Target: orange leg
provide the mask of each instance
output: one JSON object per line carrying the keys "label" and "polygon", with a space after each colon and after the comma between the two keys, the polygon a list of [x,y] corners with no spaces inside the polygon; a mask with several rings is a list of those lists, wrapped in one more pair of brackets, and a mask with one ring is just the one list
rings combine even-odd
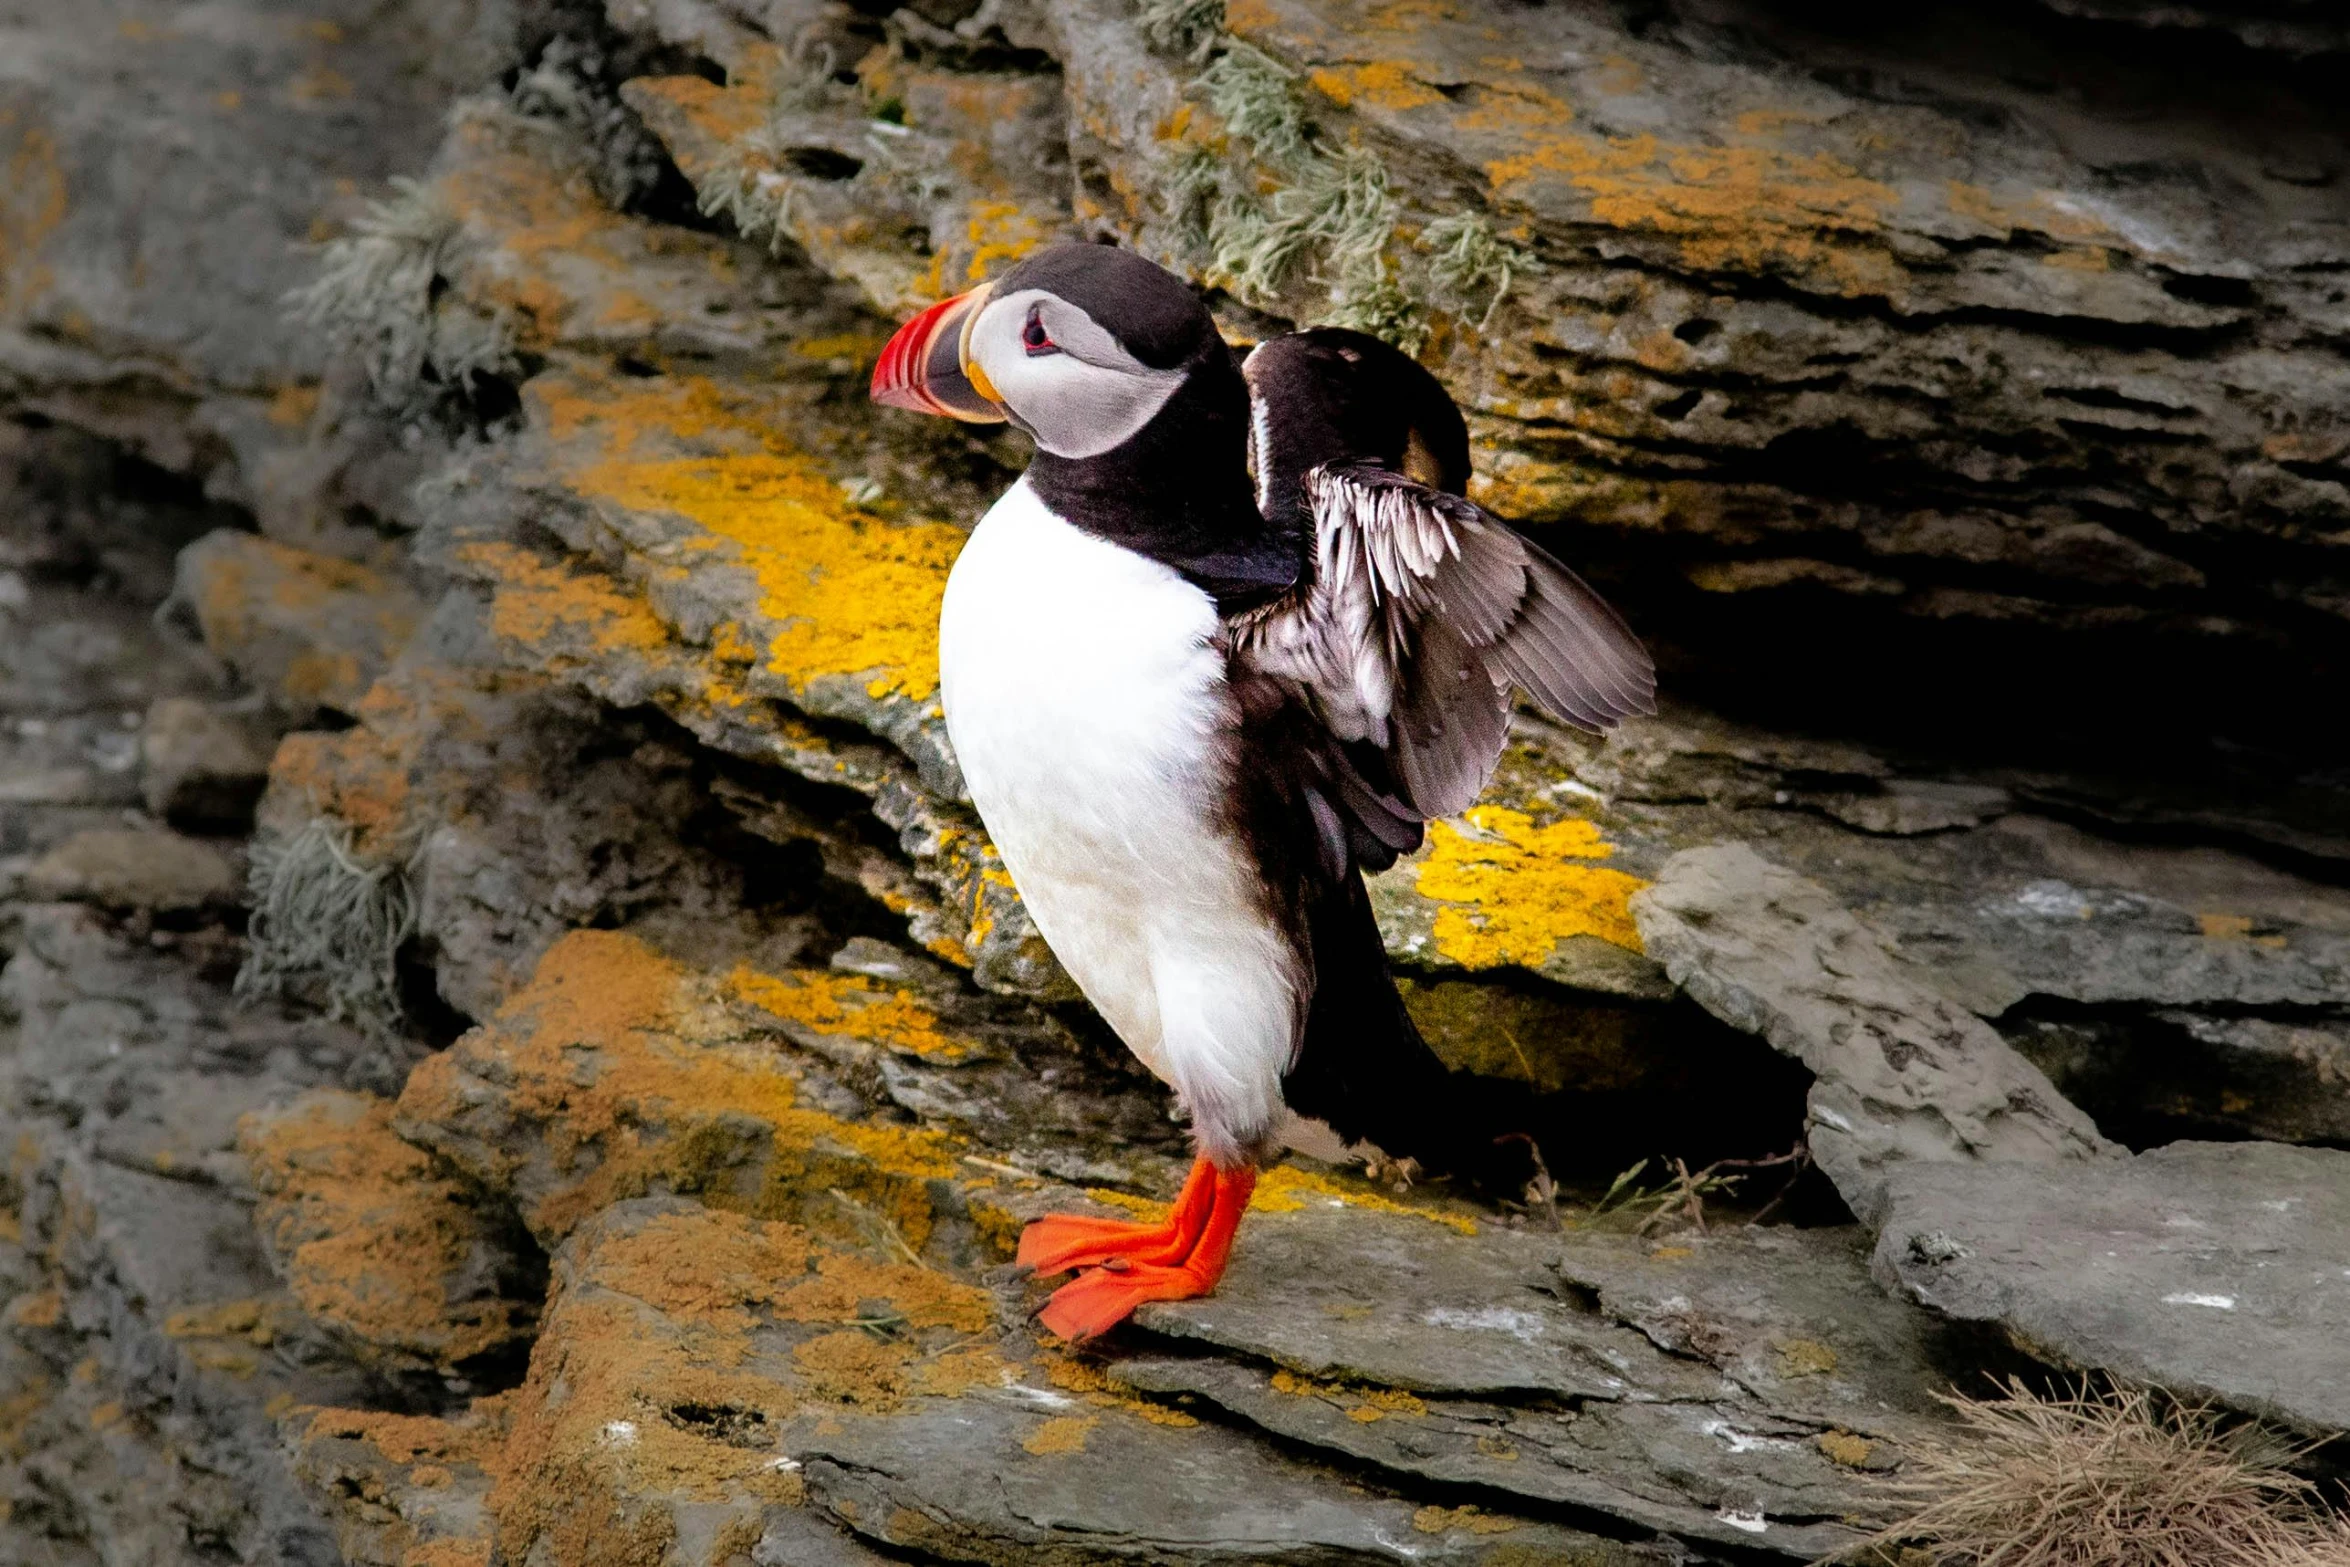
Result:
{"label": "orange leg", "polygon": [[1057,1291],[1040,1314],[1041,1323],[1063,1339],[1089,1338],[1110,1330],[1146,1302],[1195,1298],[1212,1291],[1226,1268],[1237,1229],[1258,1177],[1253,1165],[1219,1171],[1202,1159],[1185,1189],[1187,1198],[1201,1181],[1200,1171],[1207,1170],[1211,1193],[1204,1205],[1205,1217],[1188,1252],[1176,1257],[1116,1261],[1086,1272]]}
{"label": "orange leg", "polygon": [[1181,1261],[1192,1252],[1205,1225],[1216,1186],[1216,1170],[1205,1158],[1197,1159],[1167,1219],[1155,1224],[1072,1215],[1049,1215],[1031,1222],[1022,1232],[1016,1256],[1018,1265],[1041,1275],[1100,1265],[1117,1257],[1133,1262],[1168,1263]]}

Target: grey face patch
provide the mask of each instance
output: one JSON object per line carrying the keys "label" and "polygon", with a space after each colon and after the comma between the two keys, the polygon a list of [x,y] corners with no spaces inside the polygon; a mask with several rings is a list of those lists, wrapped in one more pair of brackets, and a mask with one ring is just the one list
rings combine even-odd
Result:
{"label": "grey face patch", "polygon": [[[1183,382],[1184,371],[1144,366],[1086,311],[1042,289],[1024,289],[989,302],[972,326],[967,351],[1014,419],[1048,452],[1067,459],[1091,458],[1118,447],[1150,423]],[[1032,314],[1052,348],[1034,353],[1027,341]]]}

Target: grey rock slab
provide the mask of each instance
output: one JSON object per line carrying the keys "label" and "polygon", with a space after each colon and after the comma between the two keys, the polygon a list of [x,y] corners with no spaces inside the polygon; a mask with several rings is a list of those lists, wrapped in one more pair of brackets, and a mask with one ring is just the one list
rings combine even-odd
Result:
{"label": "grey rock slab", "polygon": [[802,1420],[784,1432],[783,1447],[801,1465],[812,1505],[880,1544],[947,1559],[1015,1567],[1062,1567],[1129,1561],[1184,1567],[1229,1564],[1433,1563],[1445,1566],[1537,1562],[1586,1567],[1626,1567],[1675,1559],[1664,1549],[1619,1543],[1547,1523],[1482,1513],[1462,1518],[1375,1493],[1215,1425],[1158,1425],[1121,1410],[1063,1414],[1088,1407],[1042,1389],[1011,1390],[997,1396],[918,1401],[895,1416],[836,1415]]}
{"label": "grey rock slab", "polygon": [[52,900],[85,900],[115,907],[160,910],[186,910],[235,902],[241,881],[232,858],[215,845],[166,830],[133,828],[83,830],[40,857],[25,872],[22,889],[31,896]]}
{"label": "grey rock slab", "polygon": [[1884,1188],[1886,1213],[1872,1263],[1880,1279],[1930,1308],[1962,1321],[1994,1323],[2044,1357],[2222,1403],[2314,1432],[2350,1430],[2350,1153],[2259,1143],[2178,1143],[2126,1159],[2053,1165],[1918,1163],[1888,1173]]}
{"label": "grey rock slab", "polygon": [[1813,1155],[1859,1218],[1872,1224],[1882,1212],[1881,1182],[1886,1169],[1915,1160],[2074,1161],[2119,1151],[1998,1033],[1897,960],[1882,939],[1816,883],[1764,859],[1745,844],[1716,844],[1683,851],[1665,863],[1652,886],[1631,899],[1645,945],[1684,990],[1722,1021],[1764,1039],[1814,1072],[1808,1134]]}
{"label": "grey rock slab", "polygon": [[264,786],[270,759],[269,749],[251,722],[216,705],[187,698],[165,698],[150,706],[141,736],[142,790],[149,811],[175,825],[243,826],[249,823]]}
{"label": "grey rock slab", "polygon": [[1606,1400],[1636,1397],[1701,1401],[1722,1392],[1723,1378],[1699,1363],[1659,1354],[1641,1334],[1579,1305],[1549,1265],[1555,1250],[1538,1237],[1491,1228],[1467,1237],[1421,1217],[1309,1208],[1302,1212],[1252,1214],[1218,1291],[1205,1299],[1145,1307],[1136,1320],[1153,1332],[1267,1360],[1312,1377],[1365,1382],[1421,1393]]}
{"label": "grey rock slab", "polygon": [[1429,1399],[1399,1408],[1361,1402],[1350,1388],[1302,1383],[1257,1366],[1222,1357],[1120,1360],[1116,1375],[1146,1392],[1191,1394],[1269,1433],[1403,1478],[1477,1487],[1544,1504],[1592,1510],[1637,1526],[1717,1544],[1766,1549],[1809,1560],[1851,1545],[1860,1533],[1833,1521],[1863,1505],[1850,1476],[1816,1447],[1819,1426],[1723,1411],[1704,1403],[1593,1404],[1553,1409],[1455,1399]]}
{"label": "grey rock slab", "polygon": [[1882,1468],[1939,1419],[1929,1394],[1940,1383],[1934,1318],[1885,1295],[1870,1278],[1857,1231],[1741,1231],[1652,1242],[1598,1233],[1454,1235],[1418,1217],[1312,1210],[1254,1216],[1215,1296],[1144,1311],[1147,1329],[1222,1353],[1173,1355],[1144,1348],[1112,1369],[1144,1390],[1191,1393],[1270,1433],[1394,1473],[1592,1510],[1681,1537],[1811,1558],[1849,1545],[1872,1502],[1853,1467]]}

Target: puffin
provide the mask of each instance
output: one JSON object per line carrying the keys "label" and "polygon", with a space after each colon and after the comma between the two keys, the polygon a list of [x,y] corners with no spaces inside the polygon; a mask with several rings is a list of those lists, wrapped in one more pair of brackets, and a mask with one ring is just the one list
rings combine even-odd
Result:
{"label": "puffin", "polygon": [[1655,709],[1655,665],[1629,625],[1581,578],[1464,495],[1471,468],[1466,423],[1433,374],[1367,334],[1325,327],[1269,339],[1240,360],[1191,286],[1142,256],[1104,244],[1042,247],[986,283],[926,308],[894,332],[875,365],[870,395],[881,404],[972,423],[1009,422],[1034,444],[1030,465],[971,531],[945,587],[938,636],[945,725],[970,798],[1041,934],[1100,1017],[1177,1098],[1197,1156],[1163,1223],[1049,1214],[1024,1228],[1016,1261],[1037,1274],[1074,1273],[1038,1314],[1064,1340],[1103,1334],[1144,1304],[1209,1294],[1223,1274],[1260,1170],[1289,1147],[1400,1149],[1437,1168],[1475,1160],[1474,1132],[1429,1124],[1449,1073],[1418,1034],[1393,981],[1363,878],[1419,847],[1427,822],[1465,810],[1488,783],[1505,745],[1513,689],[1562,722],[1593,732]]}

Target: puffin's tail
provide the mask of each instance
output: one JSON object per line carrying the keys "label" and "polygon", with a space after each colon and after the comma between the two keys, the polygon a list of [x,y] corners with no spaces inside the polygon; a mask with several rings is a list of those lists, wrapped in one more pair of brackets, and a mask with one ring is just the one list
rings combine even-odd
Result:
{"label": "puffin's tail", "polygon": [[1392,1159],[1412,1158],[1428,1171],[1514,1192],[1533,1170],[1524,1143],[1508,1138],[1513,1118],[1493,1092],[1502,1086],[1451,1071],[1422,1038],[1395,986],[1364,883],[1350,873],[1319,892],[1308,912],[1316,982],[1302,1045],[1295,1065],[1283,1080],[1284,1097],[1294,1112],[1326,1122],[1346,1144],[1371,1143]]}

